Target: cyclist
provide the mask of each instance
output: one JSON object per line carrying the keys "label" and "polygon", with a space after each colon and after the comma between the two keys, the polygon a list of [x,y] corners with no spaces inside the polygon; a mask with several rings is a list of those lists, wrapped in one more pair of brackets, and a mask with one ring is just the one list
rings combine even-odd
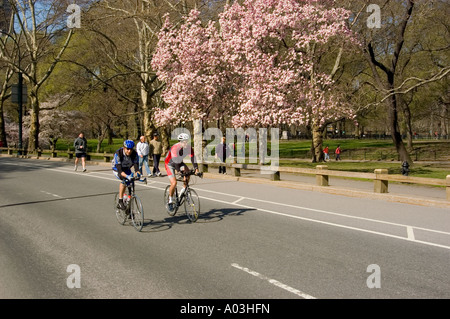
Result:
{"label": "cyclist", "polygon": [[[191,161],[195,170],[195,173],[198,174],[198,165],[195,158],[194,151],[188,143],[190,139],[189,135],[185,133],[178,134],[178,140],[179,142],[171,147],[165,159],[165,168],[170,181],[169,196],[169,200],[168,207],[171,212],[174,208],[173,197],[177,183],[175,173],[176,171],[181,172],[190,170],[188,167],[183,161],[184,158],[189,155],[191,157]],[[184,190],[186,186],[189,181],[189,176],[184,176],[184,186],[179,195],[183,194]]]}
{"label": "cyclist", "polygon": [[123,198],[126,188],[133,176],[131,169],[134,166],[134,171],[137,177],[140,177],[139,168],[139,162],[137,153],[134,149],[135,143],[131,140],[125,140],[123,146],[123,147],[117,150],[114,155],[113,164],[113,168],[114,174],[121,182],[119,189],[119,202],[117,207],[122,210],[126,209],[126,208],[123,202]]}

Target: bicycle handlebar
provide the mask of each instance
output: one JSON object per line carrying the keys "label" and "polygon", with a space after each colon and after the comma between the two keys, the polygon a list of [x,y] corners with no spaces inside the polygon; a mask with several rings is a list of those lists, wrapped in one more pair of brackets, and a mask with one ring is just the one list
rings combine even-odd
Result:
{"label": "bicycle handlebar", "polygon": [[195,175],[201,178],[203,178],[203,172],[200,172],[196,174],[195,171],[196,170],[190,170],[186,173],[182,172],[180,172],[181,177],[187,177],[185,176]]}
{"label": "bicycle handlebar", "polygon": [[130,179],[126,178],[126,180],[130,182],[134,181],[138,181],[142,178],[142,174],[141,176],[134,176]]}

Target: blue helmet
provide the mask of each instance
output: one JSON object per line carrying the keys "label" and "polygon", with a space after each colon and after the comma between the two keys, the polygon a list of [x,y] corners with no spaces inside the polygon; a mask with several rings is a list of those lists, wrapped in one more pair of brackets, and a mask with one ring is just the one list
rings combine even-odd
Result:
{"label": "blue helmet", "polygon": [[129,149],[133,149],[135,145],[135,143],[131,140],[126,140],[123,145],[125,145],[123,146]]}

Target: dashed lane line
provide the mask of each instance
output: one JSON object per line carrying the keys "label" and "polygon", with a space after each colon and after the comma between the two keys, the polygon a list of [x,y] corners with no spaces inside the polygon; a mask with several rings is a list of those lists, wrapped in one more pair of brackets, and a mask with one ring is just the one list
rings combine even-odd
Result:
{"label": "dashed lane line", "polygon": [[272,279],[257,272],[248,268],[240,266],[239,264],[234,263],[230,265],[235,268],[245,272],[253,276],[266,281],[275,286],[281,288],[302,298],[307,299],[318,299],[297,289],[289,286],[274,279]]}

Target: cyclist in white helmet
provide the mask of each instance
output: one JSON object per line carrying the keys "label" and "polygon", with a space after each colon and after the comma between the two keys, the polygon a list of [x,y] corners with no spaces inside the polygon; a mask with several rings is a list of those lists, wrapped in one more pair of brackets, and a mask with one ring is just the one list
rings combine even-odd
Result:
{"label": "cyclist in white helmet", "polygon": [[[180,172],[189,170],[188,166],[183,162],[184,158],[189,155],[194,168],[197,175],[198,173],[198,165],[196,161],[193,148],[189,145],[190,137],[189,135],[185,133],[180,133],[178,137],[179,142],[171,147],[165,159],[165,168],[167,172],[170,182],[169,199],[169,209],[173,209],[173,197],[177,183],[176,177],[175,175],[176,171]],[[184,188],[189,180],[189,175],[184,178]],[[179,193],[182,194],[183,190]]]}

